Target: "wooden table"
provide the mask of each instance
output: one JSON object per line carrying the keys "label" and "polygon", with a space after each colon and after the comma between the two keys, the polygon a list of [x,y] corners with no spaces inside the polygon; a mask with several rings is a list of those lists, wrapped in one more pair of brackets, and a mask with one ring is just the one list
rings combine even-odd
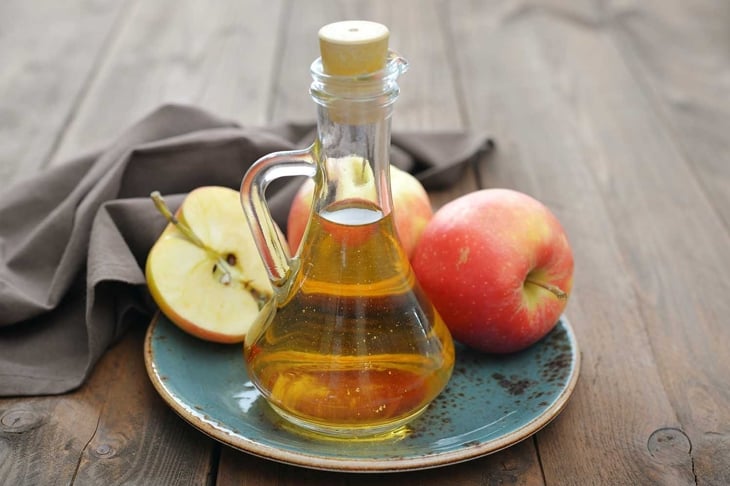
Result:
{"label": "wooden table", "polygon": [[145,373],[141,343],[147,323],[143,321],[107,352],[84,387],[63,396],[0,399],[0,483],[18,485],[73,484],[362,484],[394,482],[405,484],[730,485],[730,51],[730,3],[710,0],[378,1],[369,2],[256,0],[234,1],[4,0],[0,6],[0,174],[3,186],[114,139],[118,132],[164,102],[190,102],[248,125],[313,118],[314,106],[307,94],[309,62],[316,57],[315,30],[329,21],[359,17],[385,22],[392,30],[392,45],[411,61],[394,117],[394,129],[483,129],[495,135],[499,150],[452,190],[431,194],[435,206],[478,187],[510,187],[530,194],[547,204],[565,225],[576,256],[575,289],[567,310],[582,350],[581,379],[567,408],[554,422],[532,437],[504,451],[469,462],[433,470],[391,475],[356,475],[315,471],[273,463],[223,446],[186,424],[155,393]]}

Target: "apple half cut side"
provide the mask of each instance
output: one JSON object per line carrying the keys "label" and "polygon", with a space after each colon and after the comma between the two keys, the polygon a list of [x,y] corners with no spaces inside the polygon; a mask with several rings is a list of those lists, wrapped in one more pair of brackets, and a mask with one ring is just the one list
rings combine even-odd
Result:
{"label": "apple half cut side", "polygon": [[258,315],[260,307],[272,294],[270,283],[241,207],[238,192],[225,187],[205,186],[190,192],[175,215],[171,214],[158,194],[153,193],[152,197],[157,207],[170,221],[148,254],[145,271],[149,291],[162,312],[176,325],[190,334],[206,340],[222,343],[242,342],[248,330]]}

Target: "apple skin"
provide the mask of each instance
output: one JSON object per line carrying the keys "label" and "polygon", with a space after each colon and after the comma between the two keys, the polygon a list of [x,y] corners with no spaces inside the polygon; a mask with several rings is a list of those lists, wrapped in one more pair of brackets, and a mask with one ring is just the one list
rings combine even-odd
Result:
{"label": "apple skin", "polygon": [[[390,173],[394,223],[402,246],[410,259],[417,242],[433,214],[430,198],[424,187],[413,175],[394,166],[390,166]],[[314,187],[313,181],[309,178],[302,185],[293,199],[287,222],[287,238],[292,255],[297,252],[309,219]]]}
{"label": "apple skin", "polygon": [[[565,232],[556,217],[540,202],[525,194],[507,189],[487,189],[469,193],[446,204],[436,212],[423,233],[415,250],[411,263],[418,280],[444,320],[455,339],[472,348],[488,353],[509,353],[524,349],[541,339],[555,326],[566,305],[572,288],[574,264],[572,251]],[[565,293],[562,297],[527,280],[554,286]]]}

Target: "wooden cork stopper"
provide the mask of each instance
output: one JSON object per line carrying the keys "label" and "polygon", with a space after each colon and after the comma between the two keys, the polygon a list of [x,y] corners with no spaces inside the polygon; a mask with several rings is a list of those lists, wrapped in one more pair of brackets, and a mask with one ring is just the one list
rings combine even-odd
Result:
{"label": "wooden cork stopper", "polygon": [[384,68],[386,62],[388,50],[389,31],[387,27],[376,22],[355,20],[357,21],[344,21],[328,24],[321,28],[319,32],[319,40],[323,69],[326,74],[341,76],[355,76],[375,72]]}

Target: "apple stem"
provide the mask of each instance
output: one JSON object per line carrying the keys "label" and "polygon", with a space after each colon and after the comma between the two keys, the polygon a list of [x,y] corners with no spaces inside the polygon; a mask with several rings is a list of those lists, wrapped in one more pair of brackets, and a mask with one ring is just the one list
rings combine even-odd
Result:
{"label": "apple stem", "polygon": [[227,285],[232,281],[232,270],[229,264],[223,258],[219,256],[202,241],[187,224],[178,220],[166,204],[159,191],[153,191],[150,195],[157,210],[171,223],[176,226],[187,239],[194,244],[207,252],[216,258],[216,265],[221,270],[222,274],[219,280],[222,284]]}
{"label": "apple stem", "polygon": [[188,225],[178,220],[166,204],[159,191],[154,191],[149,195],[153,201],[156,208],[168,221],[176,226],[191,242],[207,251],[209,251],[208,247],[199,238]]}
{"label": "apple stem", "polygon": [[568,294],[558,287],[554,285],[547,283],[529,279],[527,279],[526,282],[540,287],[549,291],[555,295],[559,300],[565,300],[568,298]]}
{"label": "apple stem", "polygon": [[165,202],[159,191],[153,191],[150,196],[155,206],[160,213],[184,235],[189,241],[205,251],[215,259],[214,273],[220,272],[218,279],[221,284],[228,285],[232,282],[235,275],[246,291],[247,291],[259,302],[265,302],[270,297],[269,293],[261,291],[254,286],[251,281],[240,278],[240,274],[235,269],[228,261],[204,243],[187,224],[181,221],[174,215]]}

